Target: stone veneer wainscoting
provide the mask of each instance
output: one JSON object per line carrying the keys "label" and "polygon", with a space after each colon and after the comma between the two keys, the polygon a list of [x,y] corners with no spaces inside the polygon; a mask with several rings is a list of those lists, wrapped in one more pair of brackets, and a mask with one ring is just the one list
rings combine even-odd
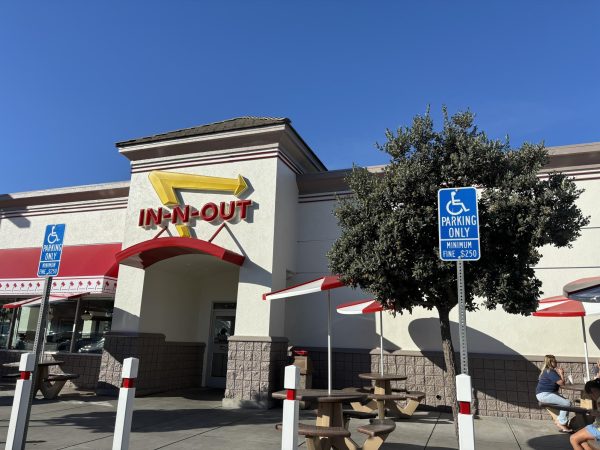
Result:
{"label": "stone veneer wainscoting", "polygon": [[284,368],[288,358],[287,351],[288,339],[283,337],[263,337],[233,336],[229,339],[228,363],[225,396],[222,406],[232,408],[269,408],[273,403],[270,397],[272,392],[282,389]]}
{"label": "stone veneer wainscoting", "polygon": [[[522,356],[470,354],[469,365],[474,391],[474,411],[476,415],[520,418],[529,419],[547,419],[547,413],[539,408],[535,393],[538,378],[543,362],[543,356]],[[449,408],[450,403],[447,386],[453,380],[447,380],[444,374],[445,363],[441,352],[414,352],[398,350],[384,353],[384,371],[408,376],[407,382],[396,382],[396,386],[425,392],[426,396],[422,403],[426,407]],[[351,386],[365,386],[366,382],[358,378],[358,373],[379,371],[379,350],[343,349],[334,349],[332,357],[333,365],[333,388],[338,389]],[[313,388],[326,388],[327,370],[327,352],[325,348],[304,347],[296,344],[295,348],[308,350],[313,363]],[[585,367],[584,358],[558,357],[559,365],[565,368],[566,375],[572,374],[575,383],[582,383]],[[563,391],[567,398],[574,399],[574,391]],[[457,369],[459,367],[457,354]]]}
{"label": "stone veneer wainscoting", "polygon": [[133,357],[139,358],[139,368],[136,386],[136,393],[142,395],[183,388],[196,387],[200,386],[202,381],[203,362],[205,347],[205,343],[166,342],[164,334],[144,333],[130,333],[108,332],[105,337],[105,342],[101,361],[97,392],[106,395],[115,395],[121,385],[122,365],[124,358]]}

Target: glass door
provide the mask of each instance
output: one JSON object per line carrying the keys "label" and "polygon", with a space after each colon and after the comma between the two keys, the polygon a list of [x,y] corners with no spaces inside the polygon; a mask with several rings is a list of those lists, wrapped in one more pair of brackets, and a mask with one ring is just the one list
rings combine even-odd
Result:
{"label": "glass door", "polygon": [[225,388],[225,384],[227,368],[228,350],[228,337],[234,335],[235,329],[235,304],[215,304],[213,308],[211,324],[211,332],[209,344],[207,387]]}

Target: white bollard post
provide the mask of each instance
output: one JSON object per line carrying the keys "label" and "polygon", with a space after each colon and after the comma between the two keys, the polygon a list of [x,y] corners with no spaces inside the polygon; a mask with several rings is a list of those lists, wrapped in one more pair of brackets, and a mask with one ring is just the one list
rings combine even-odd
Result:
{"label": "white bollard post", "polygon": [[13,404],[8,429],[8,433],[5,448],[7,450],[20,450],[25,447],[23,442],[29,398],[32,387],[33,380],[32,373],[35,367],[35,353],[26,353],[21,355],[19,367],[20,377],[17,381],[14,395]]}
{"label": "white bollard post", "polygon": [[471,383],[471,376],[464,374],[456,375],[456,386],[457,400],[459,404],[458,424],[459,430],[459,450],[475,450],[474,425],[473,415],[471,411],[472,394]]}
{"label": "white bollard post", "polygon": [[120,389],[118,403],[113,443],[112,450],[127,450],[129,447],[129,439],[131,428],[132,417],[135,394],[135,383],[138,373],[139,360],[136,358],[128,358],[123,361],[122,380],[122,385]]}
{"label": "white bollard post", "polygon": [[296,398],[296,390],[300,383],[300,368],[293,365],[285,366],[284,389],[287,389],[287,399],[283,401],[282,443],[281,450],[297,450],[298,444],[298,431],[299,409],[299,402]]}

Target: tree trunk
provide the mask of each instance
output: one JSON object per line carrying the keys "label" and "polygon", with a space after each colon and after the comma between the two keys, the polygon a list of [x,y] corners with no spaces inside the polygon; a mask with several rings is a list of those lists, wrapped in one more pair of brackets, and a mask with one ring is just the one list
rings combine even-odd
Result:
{"label": "tree trunk", "polygon": [[439,315],[442,345],[446,369],[447,383],[447,387],[449,394],[455,428],[456,435],[458,438],[458,425],[457,416],[458,412],[457,408],[456,391],[456,366],[454,349],[451,337],[449,314],[449,310],[437,307]]}

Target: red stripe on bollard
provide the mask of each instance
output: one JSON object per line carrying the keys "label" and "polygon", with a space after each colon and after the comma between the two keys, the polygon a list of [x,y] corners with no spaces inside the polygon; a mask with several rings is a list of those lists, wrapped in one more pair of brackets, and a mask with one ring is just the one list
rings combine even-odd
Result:
{"label": "red stripe on bollard", "polygon": [[20,374],[20,379],[23,380],[29,380],[31,375],[31,372],[27,371],[21,371]]}
{"label": "red stripe on bollard", "polygon": [[133,388],[135,384],[135,379],[133,378],[123,378],[122,381],[122,387],[125,388]]}
{"label": "red stripe on bollard", "polygon": [[289,400],[296,400],[296,391],[293,389],[288,389],[286,399]]}
{"label": "red stripe on bollard", "polygon": [[471,406],[470,402],[459,402],[459,413],[462,414],[471,414]]}

